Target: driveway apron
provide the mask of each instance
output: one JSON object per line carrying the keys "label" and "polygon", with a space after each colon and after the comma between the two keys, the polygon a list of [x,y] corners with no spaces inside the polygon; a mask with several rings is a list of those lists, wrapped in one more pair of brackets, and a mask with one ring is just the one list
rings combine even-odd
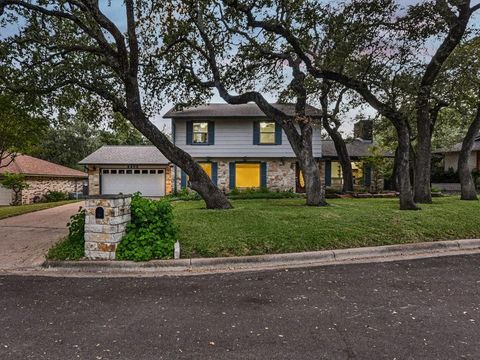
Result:
{"label": "driveway apron", "polygon": [[61,238],[68,234],[67,224],[71,215],[75,214],[83,203],[78,202],[40,211],[0,220],[0,270],[15,269],[40,265],[44,260],[45,254],[50,247]]}

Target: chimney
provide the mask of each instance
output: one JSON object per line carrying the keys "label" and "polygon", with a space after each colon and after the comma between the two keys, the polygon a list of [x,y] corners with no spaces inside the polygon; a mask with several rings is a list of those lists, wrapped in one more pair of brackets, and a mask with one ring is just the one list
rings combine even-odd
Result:
{"label": "chimney", "polygon": [[373,121],[371,120],[360,120],[354,124],[354,138],[356,139],[360,139],[368,141],[373,141]]}

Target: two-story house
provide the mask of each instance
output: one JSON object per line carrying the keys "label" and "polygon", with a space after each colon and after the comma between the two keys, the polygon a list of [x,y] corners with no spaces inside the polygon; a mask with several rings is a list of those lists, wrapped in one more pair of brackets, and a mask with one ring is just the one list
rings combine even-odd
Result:
{"label": "two-story house", "polygon": [[[265,187],[275,191],[292,190],[298,192],[304,192],[304,182],[293,151],[283,130],[270,119],[265,116],[255,104],[234,105],[222,104],[210,104],[196,107],[187,108],[180,111],[170,110],[163,116],[172,121],[172,137],[175,144],[190,154],[198,161],[218,187],[226,192],[234,188],[254,188]],[[188,178],[182,170],[172,164],[153,146],[104,146],[96,151],[80,162],[87,167],[89,176],[89,195],[141,192],[144,196],[159,197],[186,188],[188,184]],[[341,170],[333,143],[329,140],[321,140],[320,127],[314,130],[313,143],[314,156],[319,159],[319,166],[325,186],[342,187]],[[348,145],[354,171],[355,183],[360,186],[369,186],[370,172],[362,163],[362,158],[369,155],[367,150],[372,144],[371,135],[356,134],[357,139]],[[273,104],[288,114],[294,114],[294,105],[284,104]],[[308,105],[307,115],[318,118],[320,111]]]}
{"label": "two-story house", "polygon": [[[283,190],[302,191],[303,183],[294,153],[286,136],[281,127],[263,113],[256,104],[250,103],[241,105],[213,104],[189,108],[179,111],[171,110],[166,113],[164,118],[172,119],[172,128],[174,143],[187,152],[198,161],[214,182],[221,189],[227,192],[234,188],[255,188],[264,187],[274,190]],[[188,180],[186,174],[177,167],[174,167],[173,183],[174,189],[186,188]],[[313,143],[314,157],[321,158],[321,132],[319,126],[314,130]],[[291,104],[272,104],[287,114],[294,116],[295,106]],[[311,106],[307,106],[307,115],[313,117],[319,117],[321,111]]]}

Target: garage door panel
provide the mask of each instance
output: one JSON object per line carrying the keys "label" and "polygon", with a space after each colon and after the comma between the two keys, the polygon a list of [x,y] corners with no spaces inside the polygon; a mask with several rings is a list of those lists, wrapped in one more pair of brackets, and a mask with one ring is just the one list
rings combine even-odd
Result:
{"label": "garage door panel", "polygon": [[141,192],[143,196],[152,197],[165,196],[165,176],[164,172],[157,174],[159,173],[152,174],[149,170],[148,174],[143,173],[137,174],[118,174],[118,170],[115,174],[110,173],[106,174],[102,174],[102,185],[101,190],[102,194],[117,194],[121,193],[126,194],[133,194],[137,192]]}
{"label": "garage door panel", "polygon": [[12,201],[12,190],[8,189],[7,189],[1,185],[0,186],[0,205],[10,205],[10,204]]}

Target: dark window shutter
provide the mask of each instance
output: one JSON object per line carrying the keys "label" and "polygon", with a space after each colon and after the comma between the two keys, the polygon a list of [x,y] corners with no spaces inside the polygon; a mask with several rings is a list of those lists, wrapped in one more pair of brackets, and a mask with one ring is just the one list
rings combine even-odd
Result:
{"label": "dark window shutter", "polygon": [[211,169],[212,182],[216,185],[217,185],[218,171],[218,164],[215,162],[211,164],[212,170]]}
{"label": "dark window shutter", "polygon": [[188,145],[192,145],[193,141],[193,122],[191,121],[187,121],[186,124],[186,144]]}
{"label": "dark window shutter", "polygon": [[264,188],[268,187],[267,186],[267,164],[266,162],[262,162],[260,165],[260,186]]}
{"label": "dark window shutter", "polygon": [[282,143],[282,128],[279,124],[275,123],[275,144],[277,145],[281,145]]}
{"label": "dark window shutter", "polygon": [[371,184],[371,167],[368,165],[364,164],[364,185],[365,187],[369,187]]}
{"label": "dark window shutter", "polygon": [[253,145],[259,145],[260,143],[260,124],[258,121],[254,121],[256,122],[253,122]]}
{"label": "dark window shutter", "polygon": [[210,145],[214,145],[215,141],[215,122],[211,121],[209,121],[208,124],[208,144]]}
{"label": "dark window shutter", "polygon": [[326,161],[325,162],[325,186],[331,186],[331,172],[332,168],[331,166],[331,162],[332,161],[328,160]]}
{"label": "dark window shutter", "polygon": [[181,188],[183,189],[187,187],[187,178],[186,174],[182,169],[181,174]]}
{"label": "dark window shutter", "polygon": [[230,189],[234,189],[235,187],[235,162],[230,162],[229,165],[229,185]]}

